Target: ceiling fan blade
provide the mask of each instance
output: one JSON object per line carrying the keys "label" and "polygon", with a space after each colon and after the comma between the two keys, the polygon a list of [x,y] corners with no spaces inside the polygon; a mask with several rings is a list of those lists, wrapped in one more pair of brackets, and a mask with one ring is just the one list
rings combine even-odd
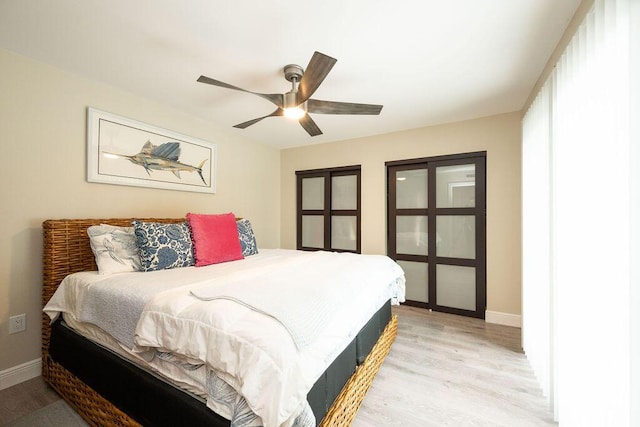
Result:
{"label": "ceiling fan blade", "polygon": [[299,122],[304,129],[306,130],[309,135],[313,137],[314,136],[320,135],[323,133],[322,132],[316,124],[308,114],[305,114],[304,116],[299,119]]}
{"label": "ceiling fan blade", "polygon": [[297,103],[299,104],[310,98],[328,74],[337,61],[336,59],[315,51],[299,83],[298,92],[296,99]]}
{"label": "ceiling fan blade", "polygon": [[307,102],[307,111],[312,113],[327,114],[338,114],[361,115],[379,115],[383,107],[382,105],[367,104],[340,102],[328,101],[309,99]]}
{"label": "ceiling fan blade", "polygon": [[261,97],[270,101],[277,106],[281,108],[283,107],[283,94],[268,94],[258,93],[246,90],[223,82],[201,75],[197,80],[199,82],[208,84],[229,89],[236,90],[244,92],[253,94]]}
{"label": "ceiling fan blade", "polygon": [[258,122],[267,117],[280,116],[284,115],[284,111],[281,107],[275,110],[275,111],[268,115],[258,118],[247,121],[233,126],[233,127],[237,128],[244,129]]}

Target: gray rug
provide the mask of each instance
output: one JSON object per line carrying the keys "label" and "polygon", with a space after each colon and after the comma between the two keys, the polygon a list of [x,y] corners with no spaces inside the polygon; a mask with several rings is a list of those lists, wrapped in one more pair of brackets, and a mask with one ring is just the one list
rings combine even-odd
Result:
{"label": "gray rug", "polygon": [[69,427],[85,427],[89,425],[70,407],[62,399],[47,406],[20,418],[8,424],[11,427],[58,427],[62,426]]}

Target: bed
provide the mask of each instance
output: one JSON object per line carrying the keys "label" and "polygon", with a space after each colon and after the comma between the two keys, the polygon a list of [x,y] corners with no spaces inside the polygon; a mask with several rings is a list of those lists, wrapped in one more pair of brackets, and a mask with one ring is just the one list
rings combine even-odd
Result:
{"label": "bed", "polygon": [[[42,337],[43,377],[89,424],[126,426],[147,425],[194,425],[227,426],[232,425],[227,418],[212,411],[207,402],[182,385],[172,384],[166,377],[129,360],[102,343],[94,343],[89,337],[78,334],[61,316],[54,323],[48,314],[43,314]],[[346,345],[332,357],[325,370],[319,375],[306,395],[306,402],[313,413],[317,426],[349,426],[397,334],[397,317],[391,313],[390,300],[380,305]],[[43,290],[43,304],[47,304],[65,278],[76,273],[96,271],[96,264],[87,233],[88,226],[107,224],[126,227],[131,224],[132,218],[110,218],[106,219],[76,219],[48,220],[43,223],[44,253]],[[184,222],[184,218],[167,219],[149,218],[140,221],[168,224]]]}

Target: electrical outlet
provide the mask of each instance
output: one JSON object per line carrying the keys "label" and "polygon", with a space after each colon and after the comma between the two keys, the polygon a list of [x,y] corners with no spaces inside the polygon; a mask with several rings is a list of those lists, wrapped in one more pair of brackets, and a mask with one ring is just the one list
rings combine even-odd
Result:
{"label": "electrical outlet", "polygon": [[9,318],[9,334],[14,334],[20,332],[26,331],[26,314],[21,314],[19,315],[13,316]]}

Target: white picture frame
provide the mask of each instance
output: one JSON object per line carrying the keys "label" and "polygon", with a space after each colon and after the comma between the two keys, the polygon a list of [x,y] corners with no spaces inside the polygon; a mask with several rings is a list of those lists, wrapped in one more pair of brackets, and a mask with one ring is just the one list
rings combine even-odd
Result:
{"label": "white picture frame", "polygon": [[89,107],[87,113],[87,181],[91,182],[173,190],[212,193],[216,193],[216,144],[114,114]]}

